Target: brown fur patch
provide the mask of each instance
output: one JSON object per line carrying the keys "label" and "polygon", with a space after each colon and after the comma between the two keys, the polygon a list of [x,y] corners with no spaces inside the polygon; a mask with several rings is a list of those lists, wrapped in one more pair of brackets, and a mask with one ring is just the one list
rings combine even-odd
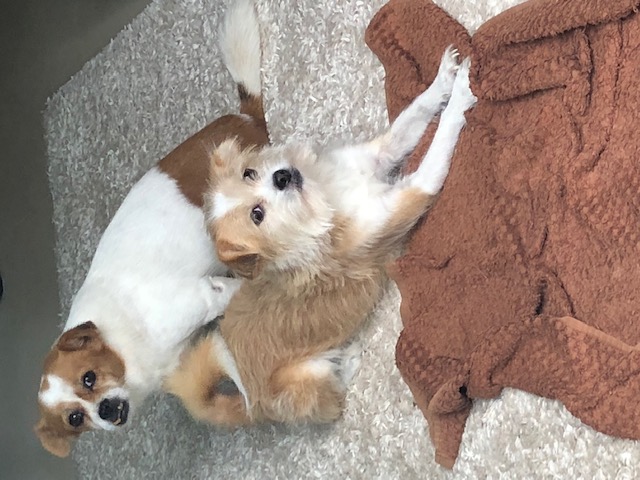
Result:
{"label": "brown fur patch", "polygon": [[228,115],[218,119],[185,141],[158,163],[158,168],[176,180],[181,191],[190,202],[199,207],[204,207],[204,196],[207,190],[209,179],[210,157],[215,147],[230,138],[237,138],[238,143],[244,148],[267,145],[269,141],[265,121],[258,121],[237,115]]}
{"label": "brown fur patch", "polygon": [[75,432],[67,430],[60,416],[41,411],[42,416],[38,423],[33,429],[40,440],[43,447],[52,454],[62,458],[67,457],[70,453],[72,440],[82,433],[82,430]]}
{"label": "brown fur patch", "polygon": [[[239,232],[236,235],[228,236],[223,233],[228,230],[225,228],[215,230],[212,235],[215,243],[217,252],[219,259],[237,274],[246,278],[255,278],[260,272],[263,265],[264,257],[264,253],[258,253],[265,250],[259,246],[260,241],[256,234],[255,229],[252,229],[248,221],[239,217],[248,213],[242,210],[237,210],[225,216],[222,222],[228,225],[234,224],[236,228],[230,228],[231,231]],[[237,241],[242,238],[242,243]]]}
{"label": "brown fur patch", "polygon": [[227,241],[223,241],[217,243],[218,249],[218,255],[221,261],[225,263],[230,269],[240,276],[251,279],[256,277],[260,273],[262,261],[260,255],[256,253],[251,253],[248,251],[239,251],[237,245],[231,244]]}

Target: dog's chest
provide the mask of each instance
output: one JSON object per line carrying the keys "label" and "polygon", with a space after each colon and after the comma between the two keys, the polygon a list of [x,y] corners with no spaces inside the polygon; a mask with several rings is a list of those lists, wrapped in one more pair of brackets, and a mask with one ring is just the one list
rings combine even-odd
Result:
{"label": "dog's chest", "polygon": [[377,229],[380,223],[386,216],[381,214],[379,208],[374,208],[373,204],[378,205],[391,188],[390,184],[381,181],[375,177],[373,173],[357,166],[348,165],[341,167],[341,174],[336,174],[335,168],[328,171],[322,172],[323,182],[326,196],[337,216],[350,219],[350,227],[353,232],[365,237],[368,233]]}

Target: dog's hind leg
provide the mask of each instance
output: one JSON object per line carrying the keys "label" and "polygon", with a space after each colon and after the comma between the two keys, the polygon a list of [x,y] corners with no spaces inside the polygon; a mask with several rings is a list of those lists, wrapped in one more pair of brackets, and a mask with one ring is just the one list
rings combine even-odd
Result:
{"label": "dog's hind leg", "polygon": [[271,400],[266,410],[272,420],[293,423],[301,422],[324,423],[333,421],[340,417],[343,410],[346,392],[348,385],[357,371],[360,364],[361,349],[356,343],[341,349],[331,350],[299,362],[287,365],[277,370],[270,379]]}

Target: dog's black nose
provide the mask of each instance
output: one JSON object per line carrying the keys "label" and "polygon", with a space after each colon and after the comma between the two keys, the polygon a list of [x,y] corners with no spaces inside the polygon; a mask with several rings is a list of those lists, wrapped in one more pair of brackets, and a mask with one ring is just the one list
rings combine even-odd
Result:
{"label": "dog's black nose", "polygon": [[100,402],[98,409],[98,413],[101,419],[113,422],[118,419],[120,412],[119,406],[122,404],[122,400],[116,398],[112,399],[105,399]]}
{"label": "dog's black nose", "polygon": [[129,410],[129,401],[118,398],[105,398],[100,403],[98,407],[98,413],[100,418],[119,426],[123,425],[127,422]]}
{"label": "dog's black nose", "polygon": [[273,181],[274,185],[277,189],[282,191],[292,186],[301,191],[303,184],[303,178],[299,170],[295,168],[290,169],[282,169],[274,172],[273,177]]}
{"label": "dog's black nose", "polygon": [[279,190],[284,190],[290,183],[292,178],[292,174],[290,170],[285,169],[281,169],[274,172],[273,177],[273,182],[275,187]]}

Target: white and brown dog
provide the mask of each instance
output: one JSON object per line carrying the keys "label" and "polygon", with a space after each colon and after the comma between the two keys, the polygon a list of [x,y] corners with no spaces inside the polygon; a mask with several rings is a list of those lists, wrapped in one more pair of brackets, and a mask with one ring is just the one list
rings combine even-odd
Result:
{"label": "white and brown dog", "polygon": [[[211,172],[212,187],[207,206],[209,229],[220,259],[246,279],[231,301],[218,328],[184,353],[181,364],[167,381],[168,390],[178,396],[194,417],[214,424],[235,425],[264,421],[323,422],[334,420],[341,414],[346,388],[359,363],[357,348],[348,345],[374,307],[384,285],[386,264],[399,250],[411,229],[433,203],[445,182],[458,137],[465,123],[465,112],[476,103],[469,86],[469,60],[458,65],[456,51],[450,48],[443,55],[439,71],[432,85],[405,109],[386,133],[367,143],[341,148],[318,154],[306,145],[273,146],[249,151],[230,139],[213,152]],[[392,182],[389,176],[415,148],[431,120],[442,111],[440,122],[430,147],[416,172]],[[232,403],[227,390],[218,392],[230,377],[240,392]]]}
{"label": "white and brown dog", "polygon": [[166,375],[177,365],[180,354],[194,331],[223,312],[239,281],[222,276],[229,271],[217,258],[206,229],[203,203],[209,180],[210,151],[229,137],[246,147],[260,147],[269,143],[260,90],[260,40],[257,34],[257,23],[251,2],[240,1],[227,13],[220,40],[226,64],[238,86],[241,101],[240,114],[220,118],[183,143],[143,176],[128,194],[101,238],[85,281],[75,297],[63,332],[46,358],[38,398],[41,418],[35,429],[44,447],[57,456],[69,455],[72,440],[84,431],[95,429],[111,430],[126,423],[131,413],[150,392],[159,388]]}

